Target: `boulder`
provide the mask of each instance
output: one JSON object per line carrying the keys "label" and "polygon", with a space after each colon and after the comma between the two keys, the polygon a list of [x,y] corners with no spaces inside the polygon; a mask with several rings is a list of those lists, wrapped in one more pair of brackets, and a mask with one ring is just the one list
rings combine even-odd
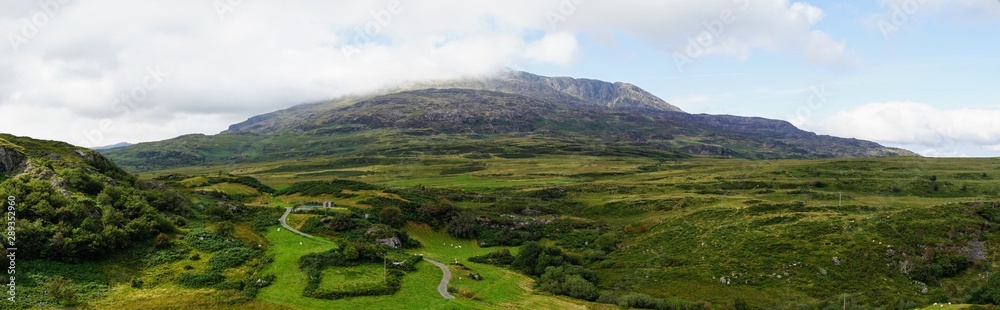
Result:
{"label": "boulder", "polygon": [[383,238],[375,240],[379,243],[379,244],[394,248],[399,248],[403,245],[402,244],[400,239],[396,237],[393,237],[389,238]]}
{"label": "boulder", "polygon": [[12,147],[4,146],[0,146],[0,173],[8,173],[14,171],[19,166],[27,159],[25,155],[20,151]]}

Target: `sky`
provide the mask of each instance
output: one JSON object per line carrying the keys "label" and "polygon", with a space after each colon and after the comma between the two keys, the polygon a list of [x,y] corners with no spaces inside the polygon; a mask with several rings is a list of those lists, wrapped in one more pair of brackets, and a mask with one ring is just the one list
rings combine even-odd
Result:
{"label": "sky", "polygon": [[1000,2],[991,0],[947,0],[803,1],[767,0],[517,0],[495,1],[439,0],[309,1],[248,0],[102,1],[48,0],[0,0],[0,132],[63,141],[87,147],[161,140],[192,133],[215,134],[246,118],[303,103],[316,102],[413,81],[483,76],[509,68],[550,76],[567,76],[633,83],[690,113],[726,114],[787,120],[802,129],[828,135],[865,139],[938,157],[1000,157],[1000,87]]}

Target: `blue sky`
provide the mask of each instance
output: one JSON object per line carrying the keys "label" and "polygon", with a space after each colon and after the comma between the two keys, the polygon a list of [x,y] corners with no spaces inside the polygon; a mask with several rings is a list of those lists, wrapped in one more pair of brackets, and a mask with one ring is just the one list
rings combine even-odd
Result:
{"label": "blue sky", "polygon": [[[847,3],[840,1],[812,1],[808,3],[823,10],[825,17],[813,28],[828,33],[834,38],[846,42],[847,50],[856,55],[859,62],[854,66],[833,67],[810,64],[790,57],[781,51],[755,50],[745,59],[722,56],[703,56],[680,71],[670,55],[674,50],[659,48],[632,36],[618,34],[612,43],[585,37],[581,41],[581,59],[570,67],[549,65],[529,66],[524,69],[546,75],[564,75],[626,81],[639,85],[691,113],[727,114],[788,120],[805,129],[831,134],[871,139],[890,145],[906,147],[930,156],[998,156],[1000,150],[989,143],[978,143],[948,138],[936,144],[925,144],[905,139],[888,139],[878,133],[867,133],[822,123],[825,118],[837,113],[870,104],[901,101],[925,104],[940,110],[1000,110],[1000,97],[993,92],[1000,80],[1000,59],[997,55],[1000,33],[997,29],[1000,19],[941,15],[936,12],[915,12],[894,32],[884,36],[877,26],[878,19],[892,23],[893,3],[874,1]],[[809,105],[808,99],[818,88],[829,95],[829,100],[819,105]],[[990,5],[1000,6],[997,2],[981,1]]]}
{"label": "blue sky", "polygon": [[730,114],[787,120],[804,129],[830,135],[859,138],[907,148],[927,156],[1000,156],[1000,103],[992,91],[1000,78],[1000,57],[995,56],[1000,40],[1000,2],[983,0],[788,1],[784,0],[653,1],[541,0],[481,1],[436,0],[416,1],[380,0],[358,1],[199,0],[155,1],[149,0],[85,2],[68,0],[0,1],[0,32],[7,40],[0,43],[0,114],[17,116],[4,122],[0,131],[92,146],[158,140],[191,133],[213,134],[251,116],[292,106],[414,81],[489,75],[508,67],[548,76],[568,76],[634,83],[691,113]]}

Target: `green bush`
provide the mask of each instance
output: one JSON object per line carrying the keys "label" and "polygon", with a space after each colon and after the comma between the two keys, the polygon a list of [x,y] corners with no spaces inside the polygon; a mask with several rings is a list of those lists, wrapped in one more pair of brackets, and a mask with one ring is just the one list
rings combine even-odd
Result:
{"label": "green bush", "polygon": [[503,266],[510,265],[516,259],[507,248],[503,249],[492,252],[485,255],[470,257],[469,260],[471,262],[487,264],[499,266]]}
{"label": "green bush", "polygon": [[595,272],[579,266],[566,265],[568,266],[552,266],[546,267],[545,272],[541,277],[539,284],[541,289],[552,293],[592,301],[598,298],[598,291],[595,285],[597,278]]}
{"label": "green bush", "polygon": [[210,252],[214,252],[229,248],[240,247],[243,243],[236,239],[229,239],[204,229],[194,229],[185,239],[189,245],[197,249]]}
{"label": "green bush", "polygon": [[223,270],[229,268],[237,267],[243,264],[250,259],[261,256],[261,252],[256,250],[245,248],[229,248],[219,252],[208,261],[208,265],[214,270]]}
{"label": "green bush", "polygon": [[275,195],[285,195],[300,194],[304,196],[318,196],[326,194],[335,194],[340,193],[344,190],[351,190],[355,191],[366,190],[376,190],[380,187],[370,184],[356,181],[346,180],[334,180],[332,181],[315,181],[297,182],[286,188],[276,192]]}
{"label": "green bush", "polygon": [[191,288],[202,288],[211,287],[217,284],[222,283],[225,279],[223,275],[217,271],[210,271],[205,273],[181,273],[178,277],[176,281],[180,285]]}

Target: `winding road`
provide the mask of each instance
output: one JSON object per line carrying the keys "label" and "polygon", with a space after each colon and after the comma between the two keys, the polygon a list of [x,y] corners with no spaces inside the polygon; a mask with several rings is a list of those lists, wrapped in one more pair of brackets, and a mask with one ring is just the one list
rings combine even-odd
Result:
{"label": "winding road", "polygon": [[446,299],[454,299],[455,297],[450,294],[447,290],[448,284],[451,279],[451,273],[448,267],[442,263],[437,261],[425,258],[425,260],[436,266],[441,269],[443,273],[443,277],[437,288],[440,295]]}
{"label": "winding road", "polygon": [[315,238],[315,237],[309,234],[305,233],[293,228],[286,223],[286,219],[288,215],[292,212],[293,207],[287,207],[285,213],[280,217],[279,221],[282,226],[288,230],[292,232],[303,236],[309,238]]}

